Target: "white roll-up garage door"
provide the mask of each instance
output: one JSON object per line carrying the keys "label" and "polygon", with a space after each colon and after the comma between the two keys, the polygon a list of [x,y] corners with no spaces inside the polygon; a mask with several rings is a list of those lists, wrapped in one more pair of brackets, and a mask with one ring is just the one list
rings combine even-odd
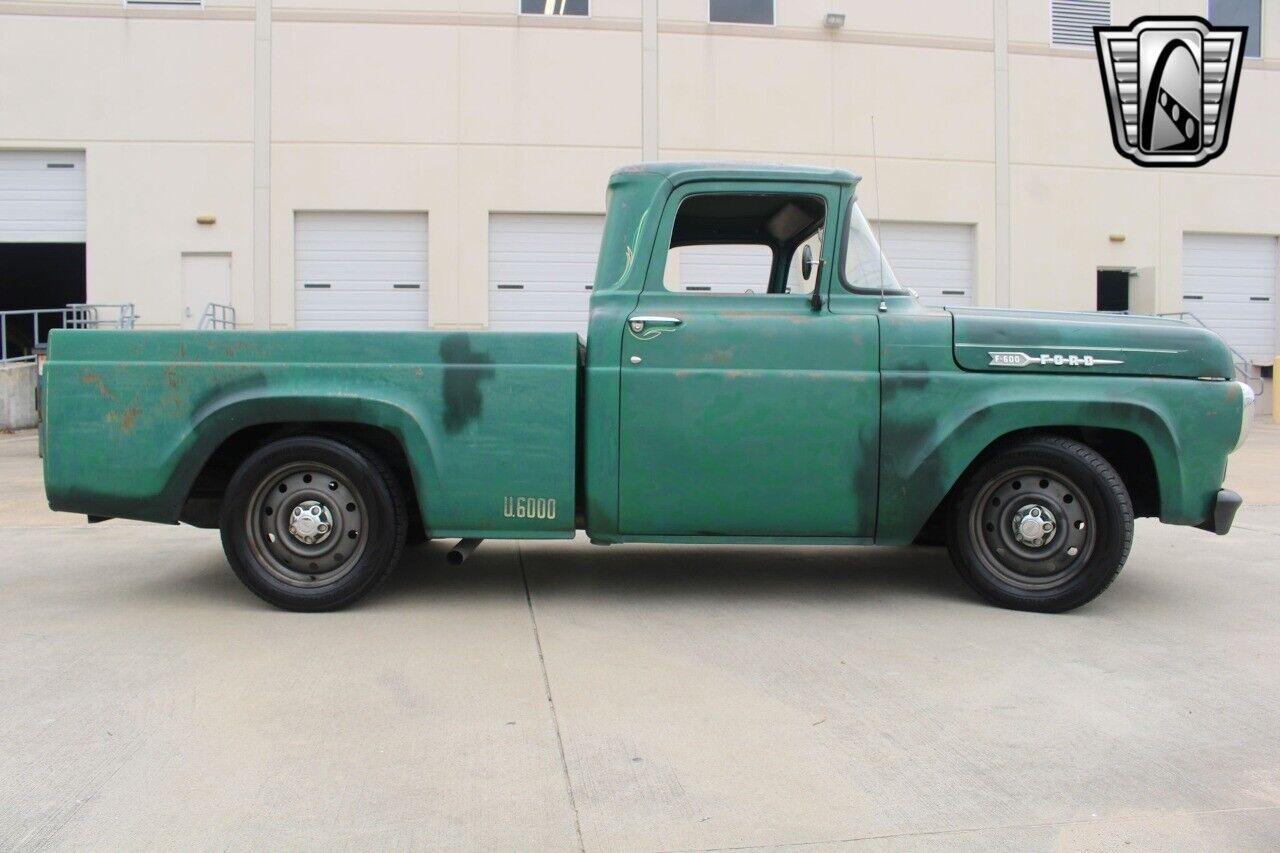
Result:
{"label": "white roll-up garage door", "polygon": [[0,242],[19,243],[84,243],[86,238],[86,192],[84,152],[0,151]]}
{"label": "white roll-up garage door", "polygon": [[1224,338],[1226,342],[1254,363],[1270,364],[1276,354],[1277,240],[1274,236],[1188,233],[1183,238],[1183,310],[1191,313]]}
{"label": "white roll-up garage door", "polygon": [[489,327],[495,330],[518,331],[572,331],[585,336],[589,318],[589,302],[603,230],[604,216],[591,214],[491,213],[489,220]]}
{"label": "white roll-up garage door", "polygon": [[972,225],[930,223],[886,222],[874,226],[884,253],[900,283],[917,291],[922,303],[935,307],[971,305],[973,296],[973,275],[974,231]]}
{"label": "white roll-up garage door", "polygon": [[426,213],[374,212],[296,212],[295,217],[295,324],[298,329],[424,330],[428,328],[428,218]]}
{"label": "white roll-up garage door", "polygon": [[[773,257],[772,249],[762,245],[706,245],[678,247],[669,250],[668,271],[678,264],[679,274],[678,289],[692,292],[768,294]],[[669,288],[673,287],[673,276],[668,274],[666,281]]]}

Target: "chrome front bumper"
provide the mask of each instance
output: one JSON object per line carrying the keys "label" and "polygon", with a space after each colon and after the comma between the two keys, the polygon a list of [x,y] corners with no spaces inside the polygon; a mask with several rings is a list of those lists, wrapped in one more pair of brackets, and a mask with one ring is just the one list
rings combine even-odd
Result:
{"label": "chrome front bumper", "polygon": [[1256,397],[1251,387],[1245,383],[1237,381],[1236,384],[1241,388],[1243,401],[1242,408],[1240,433],[1232,452],[1242,446],[1248,435],[1252,425],[1255,413]]}

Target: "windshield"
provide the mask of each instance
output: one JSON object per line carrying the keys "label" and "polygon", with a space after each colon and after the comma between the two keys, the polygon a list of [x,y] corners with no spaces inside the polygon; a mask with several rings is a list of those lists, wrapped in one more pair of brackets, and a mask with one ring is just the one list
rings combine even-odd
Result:
{"label": "windshield", "polygon": [[887,260],[883,256],[871,228],[859,207],[853,203],[850,213],[844,264],[844,282],[852,288],[877,291],[904,292]]}

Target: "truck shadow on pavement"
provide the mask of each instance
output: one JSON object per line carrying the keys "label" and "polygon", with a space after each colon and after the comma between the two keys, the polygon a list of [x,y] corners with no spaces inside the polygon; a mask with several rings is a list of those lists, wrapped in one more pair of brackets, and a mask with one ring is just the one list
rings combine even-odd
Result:
{"label": "truck shadow on pavement", "polygon": [[[444,559],[449,545],[441,541],[406,550],[400,565],[383,585],[350,610],[396,610],[440,606],[459,606],[525,599],[526,585],[534,601],[660,604],[683,601],[698,603],[819,603],[837,601],[854,609],[943,602],[988,607],[957,575],[944,548],[847,547],[843,548],[640,545],[597,548],[574,542],[523,543],[488,541],[461,567],[449,566]],[[143,577],[133,593],[158,601],[241,611],[274,610],[242,586],[219,552],[205,557],[169,562],[163,572]],[[1127,570],[1101,601],[1080,610],[1180,607],[1180,594],[1157,572],[1148,572],[1133,560]]]}
{"label": "truck shadow on pavement", "polygon": [[586,599],[673,599],[863,601],[884,605],[886,599],[932,599],[978,602],[952,567],[944,548],[840,548],[635,545],[585,549],[581,543],[486,543],[461,567],[449,567],[444,560],[446,545],[434,543],[408,550],[398,569],[368,601],[367,607],[394,605],[421,598],[462,600],[510,593],[514,586],[522,595],[526,577],[531,595]]}
{"label": "truck shadow on pavement", "polygon": [[[464,604],[525,597],[525,581],[535,599],[661,601],[843,601],[881,607],[887,603],[929,599],[980,604],[953,569],[944,548],[841,548],[636,545],[590,549],[579,543],[520,543],[488,541],[460,568],[446,564],[447,544],[437,542],[406,550],[401,563],[386,582],[353,608],[373,610],[443,604]],[[220,554],[191,561],[145,580],[146,596],[236,608],[269,608],[241,585]]]}

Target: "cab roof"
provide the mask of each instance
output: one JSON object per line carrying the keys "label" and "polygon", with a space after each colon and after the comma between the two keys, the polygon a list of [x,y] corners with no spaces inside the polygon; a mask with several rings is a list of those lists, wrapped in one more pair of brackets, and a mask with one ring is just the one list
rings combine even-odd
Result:
{"label": "cab roof", "polygon": [[640,163],[623,167],[615,171],[613,175],[644,173],[656,175],[666,179],[674,186],[692,181],[723,180],[800,181],[834,184],[853,187],[860,178],[847,170],[822,167],[743,162],[676,162]]}

